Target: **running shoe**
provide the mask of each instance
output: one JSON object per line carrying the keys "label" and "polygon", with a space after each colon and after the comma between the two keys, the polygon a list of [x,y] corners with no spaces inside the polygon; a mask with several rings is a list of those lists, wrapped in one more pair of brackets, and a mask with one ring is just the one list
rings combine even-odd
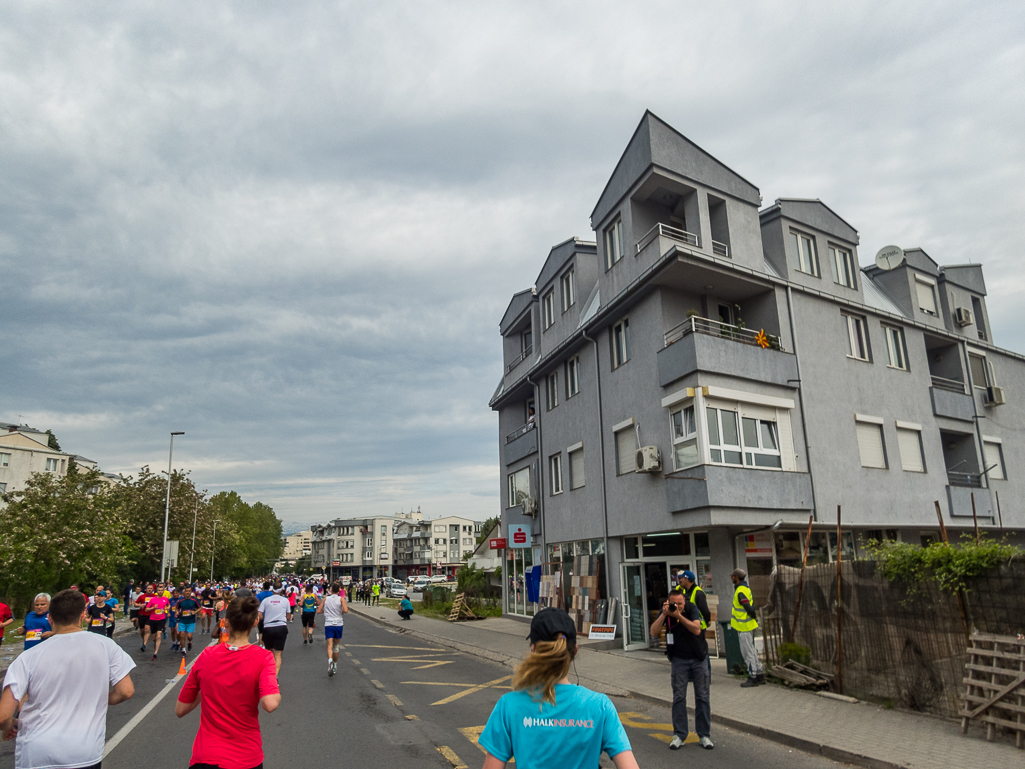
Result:
{"label": "running shoe", "polygon": [[192,645],[191,641],[188,645],[188,652],[191,652],[192,650]]}
{"label": "running shoe", "polygon": [[146,650],[146,646],[144,645],[142,645],[140,650],[141,652],[145,652]]}
{"label": "running shoe", "polygon": [[328,676],[331,677],[333,676],[335,672],[333,663],[329,662],[328,667]]}
{"label": "running shoe", "polygon": [[154,653],[151,659],[153,660],[151,661],[156,661],[158,657],[157,658],[157,654]]}

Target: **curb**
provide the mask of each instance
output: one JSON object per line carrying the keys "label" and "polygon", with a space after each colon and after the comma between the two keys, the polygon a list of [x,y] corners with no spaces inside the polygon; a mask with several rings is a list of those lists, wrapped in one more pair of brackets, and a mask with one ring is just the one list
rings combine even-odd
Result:
{"label": "curb", "polygon": [[[713,714],[713,721],[728,728],[835,761],[870,769],[906,769],[906,765],[879,759],[794,736],[786,733],[754,725],[739,719]],[[431,642],[513,668],[521,660],[481,647],[458,642],[414,628],[398,627],[393,623],[350,607],[352,611],[361,617],[401,633],[415,635]],[[672,700],[656,697],[640,692],[619,689],[602,682],[589,680],[581,677],[580,681],[593,690],[613,696],[626,696],[666,707],[672,707]]]}

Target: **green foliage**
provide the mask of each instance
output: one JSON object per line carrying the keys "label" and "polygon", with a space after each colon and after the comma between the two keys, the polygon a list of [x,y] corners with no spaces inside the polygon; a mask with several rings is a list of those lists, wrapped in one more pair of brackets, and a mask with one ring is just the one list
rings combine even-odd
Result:
{"label": "green foliage", "polygon": [[930,579],[935,580],[941,589],[949,593],[968,590],[970,580],[980,576],[1000,565],[1025,554],[1025,549],[983,537],[977,544],[974,537],[964,536],[958,545],[949,545],[937,541],[925,547],[907,543],[870,541],[866,549],[878,563],[880,572],[888,581],[901,584],[911,594],[918,592],[922,583]]}
{"label": "green foliage", "polygon": [[477,595],[484,591],[487,584],[487,578],[485,573],[474,564],[464,564],[457,572],[457,591],[467,593],[473,595]]}
{"label": "green foliage", "polygon": [[480,535],[476,539],[475,545],[478,546],[486,539],[487,539],[491,531],[495,525],[500,523],[500,517],[496,516],[487,519],[483,522]]}
{"label": "green foliage", "polygon": [[777,646],[777,654],[782,664],[792,660],[803,665],[810,666],[811,662],[811,648],[795,643],[782,643]]}
{"label": "green foliage", "polygon": [[59,443],[56,437],[52,431],[48,429],[44,432],[48,436],[47,440],[47,444],[49,448],[57,451],[62,451]]}

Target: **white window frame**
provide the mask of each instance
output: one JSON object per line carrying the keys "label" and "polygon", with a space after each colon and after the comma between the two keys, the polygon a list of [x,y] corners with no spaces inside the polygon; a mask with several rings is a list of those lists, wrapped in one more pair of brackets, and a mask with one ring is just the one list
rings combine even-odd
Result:
{"label": "white window frame", "polygon": [[[902,471],[923,473],[927,472],[922,439],[922,425],[904,422],[898,420],[896,424],[898,449],[900,457]],[[914,457],[906,456],[905,450],[909,441],[914,445]],[[917,459],[917,464],[910,460]]]}
{"label": "white window frame", "polygon": [[612,369],[614,370],[620,367],[630,360],[629,339],[629,317],[624,317],[610,328],[610,338]]}
{"label": "white window frame", "polygon": [[0,467],[8,467],[12,456],[10,453],[0,453]]}
{"label": "white window frame", "polygon": [[562,275],[560,280],[562,307],[563,313],[575,304],[575,296],[574,269],[571,268]]}
{"label": "white window frame", "polygon": [[[989,468],[991,464],[990,458],[987,454],[987,447],[992,447],[996,454],[994,458],[996,467],[987,471],[986,476],[988,480],[1007,480],[1006,464],[1002,448],[1003,439],[996,437],[983,435],[983,460],[985,468]],[[998,468],[999,474],[993,474]]]}
{"label": "white window frame", "polygon": [[836,283],[849,288],[856,288],[856,269],[853,257],[853,252],[849,249],[837,245],[829,244],[828,248],[833,261],[833,265],[836,273]]}
{"label": "white window frame", "polygon": [[[792,242],[796,250],[797,264],[798,271],[817,277],[821,275],[815,236],[799,230],[791,229]],[[805,243],[810,247],[810,254],[806,252]]]}
{"label": "white window frame", "polygon": [[[698,437],[698,424],[696,406],[694,402],[680,404],[677,408],[670,410],[670,434],[673,451],[673,462],[674,470],[677,471],[698,465],[702,463],[702,455]],[[678,461],[678,453],[683,447],[693,446],[695,461],[689,464],[684,464]]]}
{"label": "white window frame", "polygon": [[889,469],[888,457],[886,450],[885,437],[883,429],[883,419],[878,417],[870,416],[859,414],[855,414],[856,436],[860,434],[859,431],[864,431],[873,430],[872,435],[878,435],[883,465],[868,465],[864,464],[864,456],[861,451],[861,446],[860,439],[857,440],[861,467],[869,469]]}
{"label": "white window frame", "polygon": [[517,500],[516,492],[519,491],[529,498],[531,486],[530,480],[530,465],[514,472],[508,474],[508,490],[507,507],[510,508],[520,506],[521,503]]}
{"label": "white window frame", "polygon": [[555,323],[554,289],[550,289],[543,297],[542,302],[543,330],[547,331]]}
{"label": "white window frame", "polygon": [[550,494],[553,496],[563,493],[563,482],[562,471],[561,452],[549,456],[550,485]]}
{"label": "white window frame", "polygon": [[910,371],[905,334],[903,328],[886,324],[882,324],[887,349],[888,367],[904,371]]}
{"label": "white window frame", "polygon": [[[744,455],[743,457],[742,433],[739,409],[729,409],[716,406],[706,406],[705,416],[708,428],[707,433],[709,453],[709,459],[712,464],[719,464],[729,466],[743,467]],[[722,416],[723,412],[734,415],[737,438],[737,444],[726,444],[723,439],[723,425]],[[734,454],[738,457],[737,462],[727,461],[727,452]],[[711,435],[714,427],[715,436]]]}
{"label": "white window frame", "polygon": [[[993,381],[992,370],[986,355],[973,349],[968,349],[968,355],[969,359],[968,363],[969,375],[973,388],[982,389],[984,390],[991,386]],[[971,360],[973,357],[980,360],[983,368],[984,377],[981,383],[976,381],[976,377],[971,364]]]}
{"label": "white window frame", "polygon": [[56,458],[46,458],[45,468],[46,472],[52,472],[56,473],[59,472],[60,464],[60,460]]}
{"label": "white window frame", "polygon": [[580,361],[579,356],[575,356],[567,361],[566,366],[566,378],[567,400],[578,394],[579,394],[579,381]]}
{"label": "white window frame", "polygon": [[[742,411],[740,415],[740,438],[744,453],[744,466],[760,469],[769,469],[782,470],[782,461],[778,423],[774,420],[769,420],[757,417],[746,417]],[[755,445],[749,443],[745,434],[745,422],[753,422],[755,431]],[[758,464],[758,456],[775,458],[776,464],[770,465]],[[767,446],[764,431],[768,431],[771,441],[775,442],[775,447]]]}
{"label": "white window frame", "polygon": [[[569,460],[568,464],[570,477],[570,490],[572,490],[583,487],[586,481],[586,473],[584,463],[583,445],[579,443],[568,448],[567,453]],[[580,472],[579,479],[573,469],[575,462],[579,462]]]}
{"label": "white window frame", "polygon": [[[936,281],[916,273],[914,277],[916,293],[916,300],[919,311],[934,317],[938,317],[938,303],[936,287]],[[931,300],[932,310],[922,306],[922,296],[921,292],[923,288],[928,290]]]}
{"label": "white window frame", "polygon": [[[635,422],[632,418],[614,426],[613,431],[615,442],[616,475],[621,476],[636,473],[636,454],[637,448]],[[627,450],[621,444],[625,439],[626,434],[633,438],[631,448]]]}
{"label": "white window frame", "polygon": [[604,231],[605,258],[605,267],[607,272],[615,264],[623,258],[624,254],[623,242],[622,221],[621,217],[617,217]]}
{"label": "white window frame", "polygon": [[5,482],[0,482],[0,494],[6,493],[7,487],[7,483]]}
{"label": "white window frame", "polygon": [[[845,312],[841,312],[847,328],[847,335],[848,348],[847,357],[851,359],[867,362],[871,362],[871,354],[868,336],[867,321],[865,317]],[[857,354],[859,352],[863,353],[864,357]]]}
{"label": "white window frame", "polygon": [[546,410],[551,411],[558,406],[559,401],[558,396],[558,372],[554,371],[546,376]]}

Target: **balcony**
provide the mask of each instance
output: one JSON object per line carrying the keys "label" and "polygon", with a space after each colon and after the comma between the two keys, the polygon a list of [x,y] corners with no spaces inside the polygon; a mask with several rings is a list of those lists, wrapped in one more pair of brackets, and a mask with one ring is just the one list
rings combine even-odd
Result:
{"label": "balcony", "polygon": [[933,375],[935,376],[931,376],[932,387],[946,391],[962,394],[966,394],[966,390],[965,383],[959,380],[949,379]]}
{"label": "balcony", "polygon": [[656,355],[660,386],[665,386],[694,372],[702,371],[786,386],[797,379],[796,358],[783,349],[777,336],[766,335],[770,348],[763,348],[756,340],[759,332],[704,318],[693,317],[665,333],[664,339],[665,347]]}
{"label": "balcony", "polygon": [[532,423],[527,423],[506,436],[506,442],[503,453],[503,458],[506,465],[510,464],[537,451],[537,433]]}
{"label": "balcony", "polygon": [[[664,238],[670,241],[694,247],[700,247],[700,238],[695,234],[659,223],[650,229],[637,243],[635,247],[635,253],[638,254],[646,247],[657,238]],[[660,243],[659,255],[664,253]]]}
{"label": "balcony", "polygon": [[728,246],[726,244],[713,240],[712,243],[712,251],[714,255],[726,258],[730,258]]}
{"label": "balcony", "polygon": [[995,517],[991,507],[990,494],[985,491],[964,486],[948,485],[947,490],[950,517],[964,517],[969,518],[973,517],[972,498],[974,493],[976,515],[980,518],[991,518]]}
{"label": "balcony", "polygon": [[952,486],[972,488],[983,488],[982,478],[981,474],[955,472],[947,471],[948,480],[948,484]]}
{"label": "balcony", "polygon": [[972,395],[967,394],[964,383],[933,376],[930,392],[934,415],[962,421],[971,422],[975,416],[975,406]]}
{"label": "balcony", "polygon": [[811,509],[811,482],[808,473],[771,471],[708,464],[681,471],[686,477],[666,476],[667,512],[674,513],[709,507],[757,509],[776,511],[805,511]]}
{"label": "balcony", "polygon": [[506,367],[505,372],[507,376],[510,373],[523,361],[530,356],[533,351],[532,346],[526,348],[522,353],[511,361]]}

